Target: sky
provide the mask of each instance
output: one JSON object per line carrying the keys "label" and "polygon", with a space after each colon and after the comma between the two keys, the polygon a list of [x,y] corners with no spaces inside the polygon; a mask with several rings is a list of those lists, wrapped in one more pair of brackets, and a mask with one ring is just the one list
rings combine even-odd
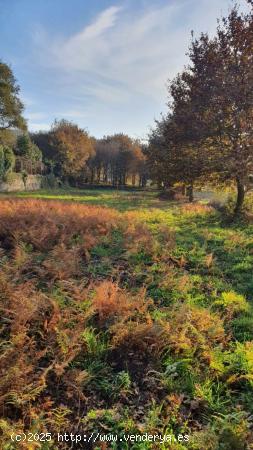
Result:
{"label": "sky", "polygon": [[227,13],[232,0],[32,0],[0,0],[0,60],[10,64],[20,87],[20,94],[25,106],[25,115],[30,131],[48,130],[55,119],[65,118],[76,123],[97,138],[119,132],[124,132],[133,137],[145,140],[156,119],[167,110],[167,84],[188,62],[187,51],[193,29],[196,36],[202,31],[212,35],[215,31],[217,18]]}

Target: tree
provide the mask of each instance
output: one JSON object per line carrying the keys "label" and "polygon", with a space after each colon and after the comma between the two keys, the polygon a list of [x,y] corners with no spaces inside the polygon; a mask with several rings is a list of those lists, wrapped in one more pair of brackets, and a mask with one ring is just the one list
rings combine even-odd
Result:
{"label": "tree", "polygon": [[0,145],[1,145],[13,148],[16,146],[17,140],[17,134],[14,130],[6,129],[4,130],[0,130]]}
{"label": "tree", "polygon": [[115,151],[113,152],[112,165],[112,179],[114,185],[126,185],[131,163],[133,159],[133,143],[132,139],[128,136],[122,133],[118,133],[110,137],[109,140],[114,145]]}
{"label": "tree", "polygon": [[132,184],[135,184],[137,172],[140,179],[140,173],[141,165],[145,158],[140,145],[138,141],[132,139],[128,136],[122,133],[120,134],[116,134],[111,137],[111,142],[113,142],[117,150],[114,154],[114,165],[113,172],[114,184],[122,185],[126,185],[128,177],[131,176],[132,178]]}
{"label": "tree", "polygon": [[88,165],[90,173],[90,179],[91,183],[100,183],[101,181],[105,183],[110,183],[115,186],[126,185],[130,176],[132,179],[132,184],[135,185],[137,175],[141,180],[141,184],[145,184],[145,176],[144,165],[145,157],[139,142],[132,139],[128,136],[122,133],[121,133],[110,136],[107,136],[102,139],[95,140],[95,153],[92,158],[88,161]]}
{"label": "tree", "polygon": [[192,187],[194,180],[212,176],[221,181],[233,181],[237,187],[237,200],[235,210],[235,215],[241,211],[249,177],[252,172],[253,164],[253,73],[252,66],[253,56],[252,52],[253,44],[253,2],[249,1],[251,8],[249,13],[240,13],[238,7],[234,6],[228,16],[222,19],[217,28],[217,34],[212,40],[206,34],[202,34],[198,39],[193,39],[190,48],[190,65],[183,70],[169,85],[170,102],[168,116],[159,123],[150,140],[151,148],[157,147],[154,161],[158,176],[170,182],[174,179],[187,181]]}
{"label": "tree", "polygon": [[[174,156],[173,163],[177,181],[182,182],[188,187],[189,201],[193,201],[193,194],[194,184],[200,180],[205,176],[205,179],[214,169],[214,156],[211,152],[210,139],[210,129],[209,98],[212,99],[212,94],[209,96],[212,91],[209,84],[209,77],[207,68],[202,60],[202,64],[196,64],[187,70],[186,69],[173,80],[169,87],[169,93],[172,100],[170,105],[173,112],[169,125],[166,126],[167,136],[167,142],[169,134],[170,144],[174,149]],[[212,46],[208,50],[212,54],[213,50]],[[217,160],[215,168],[217,169]],[[210,70],[214,69],[209,67]],[[205,42],[205,36],[203,36]]]}
{"label": "tree", "polygon": [[132,157],[129,166],[129,174],[131,177],[132,181],[132,185],[135,186],[137,177],[139,178],[139,186],[141,187],[145,187],[147,180],[147,172],[146,157],[144,153],[145,150],[138,140],[133,142],[132,153]]}
{"label": "tree", "polygon": [[191,68],[186,79],[187,88],[190,93],[192,118],[192,124],[200,129],[199,141],[205,148],[205,156],[209,166],[209,171],[216,175],[221,181],[234,181],[237,187],[237,199],[235,209],[235,214],[240,214],[249,178],[253,165],[253,75],[252,64],[253,56],[252,52],[253,44],[253,10],[251,2],[251,10],[248,14],[240,13],[236,5],[227,17],[223,18],[217,29],[217,36],[211,40],[203,33],[200,38],[193,41],[190,52]]}
{"label": "tree", "polygon": [[149,138],[149,144],[147,148],[146,147],[147,162],[152,179],[157,183],[158,187],[168,189],[172,187],[177,180],[174,152],[174,144],[169,138],[173,135],[169,131],[170,126],[172,126],[172,116],[163,117],[160,121],[156,120],[156,127],[152,129]]}
{"label": "tree", "polygon": [[4,146],[0,145],[0,180],[2,180],[6,174],[10,172],[13,168],[15,164],[15,157],[13,152],[11,148]]}
{"label": "tree", "polygon": [[31,133],[31,139],[38,147],[41,150],[42,154],[42,158],[44,162],[47,161],[53,161],[55,156],[55,150],[52,145],[51,140],[51,131],[40,131],[35,133]]}
{"label": "tree", "polygon": [[95,180],[98,185],[101,181],[107,183],[108,179],[109,160],[107,152],[108,148],[104,139],[99,139],[94,141],[94,144],[95,152],[89,162],[90,174],[90,178],[92,184]]}
{"label": "tree", "polygon": [[[222,75],[222,83],[217,90],[217,106],[221,117],[220,134],[223,145],[221,149],[222,153],[223,167],[221,174],[224,178],[229,178],[235,180],[237,187],[237,199],[235,209],[235,214],[239,214],[242,208],[250,174],[253,166],[253,71],[252,67],[253,57],[252,49],[253,45],[253,6],[251,2],[251,11],[247,14],[240,14],[237,7],[234,7],[227,19],[225,17],[218,29],[219,49],[222,64],[218,69],[218,74]],[[217,115],[217,108],[213,115]]]}
{"label": "tree", "polygon": [[18,85],[10,67],[6,64],[0,61],[0,130],[4,130],[10,128],[15,128],[26,129],[26,124],[24,119],[22,115],[24,107],[19,97],[19,93],[20,89]]}
{"label": "tree", "polygon": [[26,158],[31,161],[33,162],[37,162],[42,160],[42,153],[41,151],[35,143],[33,143],[29,135],[28,134],[24,134],[24,135],[19,136],[17,140],[17,145],[15,149],[16,156],[20,156]]}
{"label": "tree", "polygon": [[138,176],[140,186],[145,186],[147,175],[146,159],[142,150],[140,143],[123,134],[116,134],[112,136],[106,136],[101,139],[97,139],[89,136],[87,132],[78,128],[78,126],[66,121],[55,122],[49,132],[45,132],[33,133],[32,138],[41,149],[43,156],[43,161],[56,176],[68,178],[69,182],[98,184],[101,183],[110,184],[115,186],[124,185],[132,178],[132,184],[135,185]]}
{"label": "tree", "polygon": [[52,150],[52,158],[57,164],[57,170],[59,171],[59,175],[71,182],[72,181],[82,174],[86,167],[87,160],[94,154],[94,144],[87,132],[71,122],[64,120],[59,121],[55,121],[50,132],[49,138],[50,146]]}

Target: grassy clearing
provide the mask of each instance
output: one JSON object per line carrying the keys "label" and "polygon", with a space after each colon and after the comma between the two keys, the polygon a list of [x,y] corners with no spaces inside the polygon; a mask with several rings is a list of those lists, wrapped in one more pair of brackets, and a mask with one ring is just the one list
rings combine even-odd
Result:
{"label": "grassy clearing", "polygon": [[98,188],[96,189],[76,189],[72,188],[70,189],[42,190],[34,192],[23,192],[2,194],[0,198],[7,198],[11,197],[22,198],[31,198],[51,200],[61,200],[82,203],[96,205],[101,205],[113,208],[115,208],[120,211],[132,210],[140,208],[147,208],[162,207],[162,205],[157,198],[157,193],[153,191],[127,190],[107,189]]}
{"label": "grassy clearing", "polygon": [[[253,321],[252,300],[253,226],[242,224],[227,225],[219,213],[204,204],[172,204],[156,200],[154,192],[73,191],[59,195],[55,192],[26,193],[22,195],[41,199],[2,199],[0,208],[1,286],[1,363],[0,401],[3,415],[1,445],[5,450],[21,448],[10,443],[10,430],[48,431],[54,433],[73,428],[85,433],[89,432],[115,433],[123,439],[125,433],[172,434],[174,442],[161,444],[118,442],[110,445],[98,444],[86,448],[139,449],[252,449],[253,439],[251,430],[253,377]],[[178,441],[178,435],[190,435],[190,442]],[[41,448],[58,448],[52,441]]]}

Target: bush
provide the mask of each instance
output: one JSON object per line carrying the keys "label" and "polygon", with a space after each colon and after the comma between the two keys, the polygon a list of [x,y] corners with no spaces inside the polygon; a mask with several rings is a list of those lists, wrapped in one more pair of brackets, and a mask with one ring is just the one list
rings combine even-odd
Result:
{"label": "bush", "polygon": [[241,313],[243,313],[249,311],[249,304],[245,298],[241,295],[238,294],[233,291],[228,291],[230,292],[223,292],[220,299],[216,300],[213,304],[213,308],[218,309],[224,312],[229,319]]}
{"label": "bush", "polygon": [[60,180],[52,173],[49,174],[43,177],[42,180],[42,188],[45,189],[47,188],[54,189],[60,186]]}
{"label": "bush", "polygon": [[250,429],[250,422],[245,413],[240,411],[233,413],[220,414],[214,417],[213,423],[209,425],[202,431],[193,433],[190,440],[189,450],[198,450],[204,448],[207,450],[246,450],[248,447],[246,443],[252,442],[249,429]]}
{"label": "bush", "polygon": [[241,343],[237,342],[234,347],[233,351],[228,355],[226,359],[227,367],[227,371],[231,374],[227,381],[230,383],[236,383],[240,381],[247,381],[253,389],[253,342],[249,342]]}
{"label": "bush", "polygon": [[15,164],[15,157],[13,152],[11,148],[0,145],[0,180],[3,180],[6,175],[12,170]]}
{"label": "bush", "polygon": [[42,160],[42,154],[40,150],[37,145],[32,142],[28,134],[24,134],[24,135],[18,137],[17,142],[17,146],[15,150],[15,154],[18,156],[24,157],[28,159],[33,162],[40,161]]}
{"label": "bush", "polygon": [[12,172],[8,172],[4,177],[3,181],[9,184],[10,185],[14,184],[16,181],[20,181],[22,178],[21,174],[20,173]]}
{"label": "bush", "polygon": [[202,215],[209,214],[214,212],[214,208],[209,205],[207,205],[199,203],[188,203],[184,205],[181,208],[182,213],[190,216],[193,215],[193,216],[198,215]]}

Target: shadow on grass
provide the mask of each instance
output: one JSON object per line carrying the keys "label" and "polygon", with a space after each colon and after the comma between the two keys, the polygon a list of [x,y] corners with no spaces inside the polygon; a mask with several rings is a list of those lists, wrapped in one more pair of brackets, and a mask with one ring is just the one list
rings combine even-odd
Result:
{"label": "shadow on grass", "polygon": [[[246,226],[245,223],[226,224],[220,213],[213,213],[202,216],[188,217],[182,216],[178,219],[180,223],[179,231],[177,233],[177,253],[183,255],[188,262],[188,268],[192,273],[205,275],[211,278],[215,277],[224,288],[232,289],[241,294],[245,295],[248,299],[253,300],[253,226]],[[212,267],[208,268],[205,262],[208,254],[213,261]]]}

